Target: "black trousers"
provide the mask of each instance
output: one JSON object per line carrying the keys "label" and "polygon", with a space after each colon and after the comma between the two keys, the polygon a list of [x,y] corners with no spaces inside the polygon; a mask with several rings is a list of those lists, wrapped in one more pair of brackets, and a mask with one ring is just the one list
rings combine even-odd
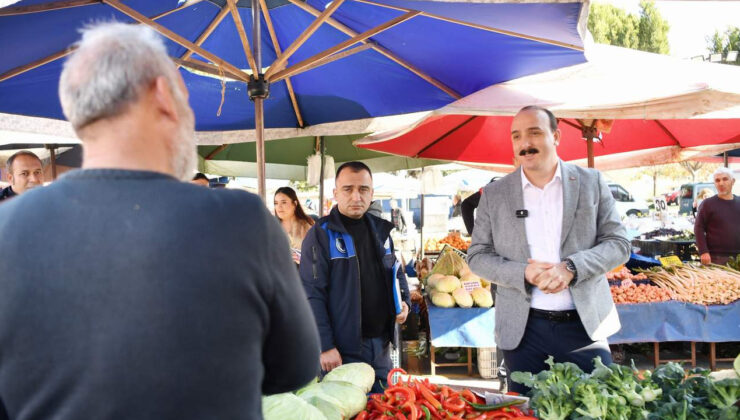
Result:
{"label": "black trousers", "polygon": [[535,317],[530,314],[524,335],[518,347],[513,350],[503,350],[504,358],[508,374],[507,378],[509,391],[526,394],[531,388],[511,381],[511,373],[517,371],[523,371],[535,374],[550,367],[544,362],[551,354],[556,362],[573,362],[586,372],[591,372],[593,368],[593,358],[600,356],[603,363],[607,365],[612,363],[611,353],[606,340],[594,341],[590,339],[579,318],[566,321],[556,321]]}

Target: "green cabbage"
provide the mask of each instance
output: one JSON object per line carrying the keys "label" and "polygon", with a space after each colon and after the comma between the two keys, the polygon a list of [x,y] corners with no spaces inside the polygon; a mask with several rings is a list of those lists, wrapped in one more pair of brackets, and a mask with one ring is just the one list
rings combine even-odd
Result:
{"label": "green cabbage", "polygon": [[337,381],[348,382],[362,389],[364,393],[368,393],[372,387],[375,379],[375,371],[369,364],[363,363],[347,363],[349,364],[344,364],[332,370],[323,378],[322,382],[333,381]]}
{"label": "green cabbage", "polygon": [[327,420],[345,420],[345,416],[343,412],[338,407],[320,396],[316,395],[317,396],[310,397],[307,401],[308,403],[317,408],[323,413]]}
{"label": "green cabbage", "polygon": [[291,393],[284,393],[263,397],[262,400],[262,411],[264,420],[283,420],[287,419],[298,420],[327,420],[326,416],[317,408]]}
{"label": "green cabbage", "polygon": [[350,417],[354,416],[363,410],[367,404],[367,397],[365,392],[360,388],[349,382],[335,381],[324,381],[320,383],[322,391],[326,394],[333,396],[341,401],[340,409]]}
{"label": "green cabbage", "polygon": [[348,382],[336,381],[323,381],[306,389],[300,394],[300,398],[309,401],[315,397],[322,399],[336,406],[349,418],[353,417],[365,408],[367,403],[367,398],[365,392],[358,387]]}

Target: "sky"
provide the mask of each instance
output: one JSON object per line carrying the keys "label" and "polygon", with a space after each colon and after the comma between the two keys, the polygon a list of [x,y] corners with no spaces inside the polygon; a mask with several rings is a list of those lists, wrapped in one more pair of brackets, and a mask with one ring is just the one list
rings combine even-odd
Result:
{"label": "sky", "polygon": [[[684,58],[707,54],[705,37],[710,36],[718,29],[721,33],[729,26],[740,26],[740,1],[659,1],[655,2],[662,16],[670,24],[669,41],[672,56]],[[639,13],[639,0],[592,0],[592,3],[610,3],[631,13]]]}

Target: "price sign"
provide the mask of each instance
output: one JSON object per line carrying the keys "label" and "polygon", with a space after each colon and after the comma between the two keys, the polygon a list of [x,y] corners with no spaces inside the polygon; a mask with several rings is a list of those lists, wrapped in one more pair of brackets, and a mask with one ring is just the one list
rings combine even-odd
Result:
{"label": "price sign", "polygon": [[655,208],[656,212],[661,213],[665,211],[667,206],[666,204],[665,197],[661,196],[660,197],[656,197],[654,200]]}
{"label": "price sign", "polygon": [[477,281],[463,281],[462,283],[461,281],[461,286],[467,291],[470,293],[474,290],[481,287],[481,283]]}
{"label": "price sign", "polygon": [[673,256],[661,257],[659,259],[660,262],[663,267],[677,266],[681,266],[683,265],[681,260],[676,256],[672,255]]}

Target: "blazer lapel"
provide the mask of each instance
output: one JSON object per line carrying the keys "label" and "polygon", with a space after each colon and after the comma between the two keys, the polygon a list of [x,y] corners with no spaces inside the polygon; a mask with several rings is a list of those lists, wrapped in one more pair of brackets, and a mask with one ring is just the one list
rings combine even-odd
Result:
{"label": "blazer lapel", "polygon": [[514,217],[511,228],[514,232],[516,238],[523,238],[521,251],[526,260],[531,257],[526,233],[525,218],[517,218],[515,215],[516,210],[524,209],[523,193],[522,186],[522,178],[524,175],[520,167],[509,177],[510,181],[507,186],[509,199],[506,202],[508,206],[508,215],[505,215],[504,220],[511,220],[510,217]]}
{"label": "blazer lapel", "polygon": [[573,166],[568,165],[561,161],[561,174],[563,193],[563,217],[561,233],[561,250],[573,225],[579,194],[579,189],[580,185],[578,172]]}

